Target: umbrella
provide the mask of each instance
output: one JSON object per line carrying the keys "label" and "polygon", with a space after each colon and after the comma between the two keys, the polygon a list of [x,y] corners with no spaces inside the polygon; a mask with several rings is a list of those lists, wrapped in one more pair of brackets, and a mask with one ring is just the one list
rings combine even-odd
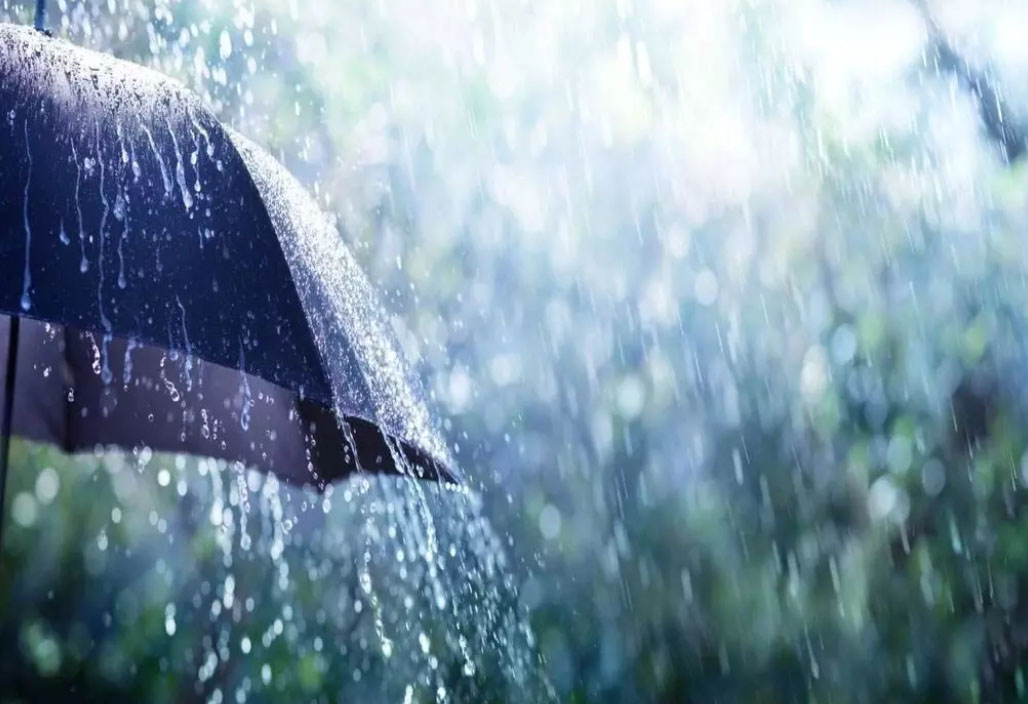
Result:
{"label": "umbrella", "polygon": [[0,309],[1,368],[6,370],[0,438],[0,507],[10,433],[55,444],[70,452],[108,446],[139,447],[217,457],[267,470],[292,483],[318,486],[360,471],[384,472],[457,482],[453,461],[368,282],[332,224],[305,191],[272,157],[213,117],[196,96],[177,83],[151,70],[74,46],[28,27],[0,25]]}

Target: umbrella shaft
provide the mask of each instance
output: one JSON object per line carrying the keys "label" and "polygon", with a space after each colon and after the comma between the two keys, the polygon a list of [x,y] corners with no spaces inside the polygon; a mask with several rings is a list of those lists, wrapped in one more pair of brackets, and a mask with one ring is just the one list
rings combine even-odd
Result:
{"label": "umbrella shaft", "polygon": [[20,326],[20,318],[11,315],[10,320],[8,343],[8,352],[4,386],[2,427],[0,427],[0,553],[3,545],[4,504],[11,435],[18,345]]}

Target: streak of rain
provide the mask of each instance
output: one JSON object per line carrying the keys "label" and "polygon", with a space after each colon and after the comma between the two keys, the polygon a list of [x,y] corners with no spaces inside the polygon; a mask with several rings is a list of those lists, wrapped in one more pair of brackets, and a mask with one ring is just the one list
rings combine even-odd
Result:
{"label": "streak of rain", "polygon": [[1028,223],[1028,9],[1002,0],[829,0],[352,2],[55,0],[49,4],[52,38],[30,30],[31,2],[0,0],[0,97],[0,172],[0,236],[12,236],[8,313],[26,312],[22,345],[39,351],[18,372],[18,411],[35,397],[57,400],[16,417],[3,537],[0,690],[148,701],[918,701],[1010,701],[1024,698],[1028,511],[1028,253],[1023,236]]}

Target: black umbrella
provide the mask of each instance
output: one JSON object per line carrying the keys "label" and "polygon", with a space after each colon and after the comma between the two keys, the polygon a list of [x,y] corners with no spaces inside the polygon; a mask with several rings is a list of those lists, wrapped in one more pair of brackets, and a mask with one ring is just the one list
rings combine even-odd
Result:
{"label": "black umbrella", "polygon": [[74,46],[27,27],[0,25],[0,312],[8,353],[0,361],[7,370],[0,441],[0,507],[10,432],[56,444],[70,452],[114,444],[212,456],[255,466],[293,482],[319,486],[362,469],[455,481],[453,462],[367,281],[334,228],[294,178],[260,148],[218,122],[190,91],[153,71]]}

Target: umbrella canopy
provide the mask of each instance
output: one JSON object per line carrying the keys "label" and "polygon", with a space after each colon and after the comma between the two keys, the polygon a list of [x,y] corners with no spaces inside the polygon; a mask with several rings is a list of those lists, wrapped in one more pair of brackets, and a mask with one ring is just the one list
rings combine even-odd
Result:
{"label": "umbrella canopy", "polygon": [[[23,318],[13,366],[0,355],[0,368],[15,368],[11,421],[15,433],[56,444],[69,451],[113,445],[208,455],[253,465],[290,481],[320,486],[362,469],[455,481],[454,464],[368,283],[335,228],[294,178],[260,148],[219,123],[192,93],[158,73],[51,38],[30,28],[0,24],[0,313]],[[12,330],[9,317],[0,319],[0,350]]]}

